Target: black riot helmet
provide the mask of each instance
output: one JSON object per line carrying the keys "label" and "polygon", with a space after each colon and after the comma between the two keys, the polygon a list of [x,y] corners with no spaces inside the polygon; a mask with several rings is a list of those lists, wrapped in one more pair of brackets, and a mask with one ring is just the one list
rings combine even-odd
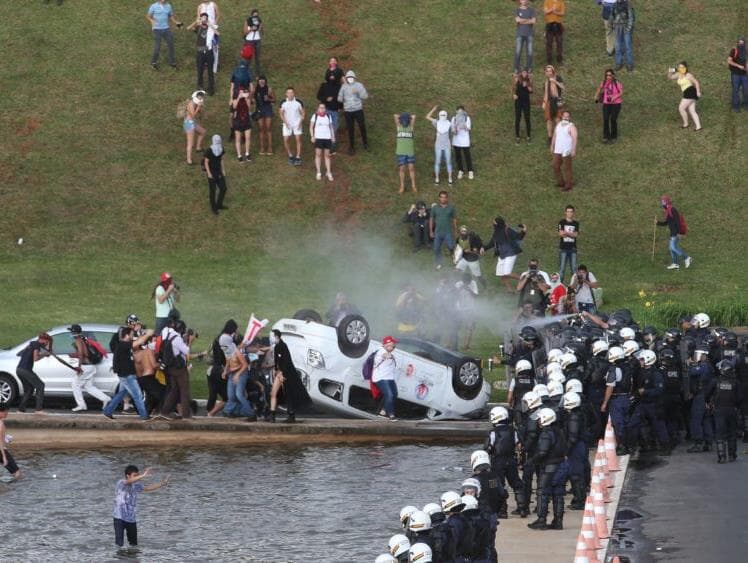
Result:
{"label": "black riot helmet", "polygon": [[519,335],[521,340],[525,343],[530,344],[537,344],[540,338],[537,331],[534,327],[528,326],[524,326],[520,331]]}
{"label": "black riot helmet", "polygon": [[667,368],[672,368],[678,365],[679,358],[675,351],[671,348],[663,348],[659,355],[659,360],[662,365]]}
{"label": "black riot helmet", "polygon": [[738,338],[736,333],[729,331],[723,336],[721,343],[721,348],[727,350],[738,350]]}
{"label": "black riot helmet", "polygon": [[735,364],[733,360],[724,359],[717,363],[716,367],[722,377],[733,377],[735,373]]}
{"label": "black riot helmet", "polygon": [[682,333],[680,329],[676,328],[670,328],[665,331],[664,335],[665,341],[669,344],[674,345],[678,345],[682,337]]}
{"label": "black riot helmet", "polygon": [[657,330],[654,326],[648,325],[642,330],[642,335],[644,342],[648,344],[652,344],[658,337]]}

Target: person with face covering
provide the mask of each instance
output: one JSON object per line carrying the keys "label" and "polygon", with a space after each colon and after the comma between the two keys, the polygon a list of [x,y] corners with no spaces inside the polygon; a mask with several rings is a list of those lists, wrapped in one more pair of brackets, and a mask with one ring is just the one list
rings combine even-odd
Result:
{"label": "person with face covering", "polygon": [[671,198],[667,195],[661,196],[661,206],[665,215],[663,221],[658,221],[655,216],[655,221],[658,226],[667,226],[669,230],[669,248],[671,256],[671,263],[666,269],[676,270],[680,268],[679,263],[679,258],[683,258],[685,267],[689,268],[692,262],[692,258],[683,250],[679,247],[679,239],[681,234],[681,216],[677,209],[673,206]]}
{"label": "person with face covering", "polygon": [[696,101],[702,97],[701,86],[698,80],[688,70],[687,62],[682,61],[674,68],[668,69],[668,77],[672,80],[676,80],[682,92],[682,97],[678,109],[682,119],[682,128],[689,128],[689,114],[695,125],[695,131],[702,131],[700,119],[696,111]]}
{"label": "person with face covering", "polygon": [[342,103],[344,112],[349,141],[349,154],[355,154],[354,122],[358,124],[364,149],[368,151],[368,140],[366,131],[365,118],[363,108],[363,103],[369,96],[367,91],[363,84],[357,81],[357,76],[353,70],[349,70],[345,75],[345,81],[338,94],[338,102]]}
{"label": "person with face covering", "polygon": [[287,345],[282,339],[282,333],[278,330],[273,330],[269,341],[273,347],[275,371],[271,394],[270,412],[266,420],[276,422],[276,410],[279,402],[285,402],[288,415],[284,422],[289,423],[296,423],[295,413],[310,404],[311,400],[304,386],[294,365]]}
{"label": "person with face covering", "polygon": [[743,108],[748,110],[748,57],[746,52],[745,37],[741,35],[738,39],[735,47],[730,52],[727,60],[729,69],[731,74],[732,94],[732,109],[736,112],[740,112],[740,90],[742,87],[743,95]]}
{"label": "person with face covering", "polygon": [[446,110],[441,110],[438,114],[438,119],[434,119],[434,114],[439,106],[434,106],[426,117],[432,124],[436,130],[435,146],[434,183],[438,185],[440,182],[439,174],[442,160],[444,160],[446,165],[448,176],[448,183],[452,186],[451,140],[450,142],[451,125]]}
{"label": "person with face covering", "polygon": [[[196,90],[192,95],[186,105],[183,122],[183,129],[186,135],[186,161],[188,165],[193,165],[192,156],[193,144],[198,152],[202,151],[202,145],[205,134],[205,130],[199,123],[198,118],[203,109],[205,97],[205,92],[201,90]],[[195,135],[197,132],[197,138],[195,144]]]}
{"label": "person with face covering", "polygon": [[341,106],[338,100],[338,96],[341,86],[342,71],[338,66],[337,59],[333,57],[330,60],[329,66],[325,74],[325,79],[320,85],[317,94],[317,100],[325,105],[326,113],[331,119],[335,138],[332,143],[330,154],[335,155],[337,151],[337,135],[339,119],[339,111]]}
{"label": "person with face covering", "polygon": [[471,119],[464,107],[461,105],[457,107],[456,112],[451,121],[452,135],[452,143],[454,147],[456,163],[458,170],[458,179],[462,179],[467,168],[468,179],[474,179],[474,174],[472,158],[470,148],[471,143],[470,136],[472,125]]}
{"label": "person with face covering", "polygon": [[208,83],[208,94],[212,96],[215,92],[214,65],[215,60],[213,48],[213,40],[218,34],[218,26],[210,22],[210,17],[208,13],[201,13],[198,17],[187,29],[195,31],[196,37],[196,55],[197,89],[203,89],[203,79],[204,71],[207,67]]}
{"label": "person with face covering", "polygon": [[209,200],[212,211],[215,215],[219,215],[219,210],[228,208],[223,205],[224,198],[227,190],[225,178],[225,170],[223,160],[224,151],[220,135],[213,135],[210,147],[205,151],[205,155],[203,163],[208,179],[209,191]]}
{"label": "person with face covering", "polygon": [[481,248],[481,253],[488,249],[494,249],[494,254],[498,259],[496,270],[496,276],[500,278],[507,291],[512,292],[516,291],[511,284],[511,279],[519,280],[519,275],[512,272],[517,258],[522,251],[520,241],[525,237],[527,230],[525,225],[520,224],[518,231],[509,227],[501,216],[497,216],[494,220],[493,225],[493,233],[491,239]]}

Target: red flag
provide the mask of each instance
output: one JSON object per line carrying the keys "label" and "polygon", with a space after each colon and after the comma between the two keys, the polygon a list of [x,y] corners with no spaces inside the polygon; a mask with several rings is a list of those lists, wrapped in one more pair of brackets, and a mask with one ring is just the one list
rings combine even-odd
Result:
{"label": "red flag", "polygon": [[261,320],[256,319],[253,312],[250,318],[248,324],[243,340],[242,344],[248,344],[252,342],[263,327],[267,325],[269,321],[266,319]]}

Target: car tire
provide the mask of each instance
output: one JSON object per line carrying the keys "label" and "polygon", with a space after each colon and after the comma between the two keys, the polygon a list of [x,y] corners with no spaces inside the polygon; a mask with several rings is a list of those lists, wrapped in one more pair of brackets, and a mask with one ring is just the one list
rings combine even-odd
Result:
{"label": "car tire", "polygon": [[19,392],[16,382],[12,376],[6,373],[2,373],[0,376],[0,402],[4,402],[11,405],[17,400]]}
{"label": "car tire", "polygon": [[310,322],[323,323],[322,318],[320,314],[314,310],[310,309],[303,309],[298,311],[293,315],[293,319],[307,321],[305,322]]}
{"label": "car tire", "polygon": [[462,399],[467,400],[474,400],[479,394],[483,385],[483,378],[479,363],[475,360],[469,358],[461,360],[453,365],[453,375],[452,384],[455,394]]}
{"label": "car tire", "polygon": [[339,348],[344,355],[351,358],[358,358],[364,355],[368,349],[370,340],[370,329],[368,323],[364,317],[360,315],[355,314],[345,316],[340,322],[336,328]]}

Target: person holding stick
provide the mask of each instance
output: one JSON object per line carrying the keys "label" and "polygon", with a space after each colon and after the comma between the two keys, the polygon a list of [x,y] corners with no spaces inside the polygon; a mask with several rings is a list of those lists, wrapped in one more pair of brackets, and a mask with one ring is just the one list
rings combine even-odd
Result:
{"label": "person holding stick", "polygon": [[129,546],[137,546],[136,506],[138,493],[143,492],[152,492],[167,485],[169,481],[169,475],[159,482],[144,486],[140,481],[151,475],[151,468],[146,468],[141,475],[136,465],[128,465],[125,469],[125,478],[118,481],[115,487],[113,518],[116,545],[122,547],[124,543],[124,536],[126,531]]}
{"label": "person holding stick", "polygon": [[655,216],[655,226],[668,226],[670,235],[669,240],[669,248],[671,256],[671,264],[666,268],[670,270],[676,270],[680,268],[679,259],[683,257],[685,268],[689,268],[692,262],[692,258],[679,246],[679,242],[680,236],[685,235],[685,222],[682,216],[673,205],[670,197],[664,194],[661,198],[661,206],[664,211],[665,216],[663,221],[658,221]]}
{"label": "person holding stick", "polygon": [[36,404],[35,414],[43,414],[43,408],[45,384],[33,370],[34,363],[45,357],[53,355],[52,346],[53,340],[51,336],[45,332],[41,332],[36,340],[32,340],[25,348],[18,353],[20,360],[16,369],[16,374],[23,384],[23,395],[18,408],[18,412],[25,412],[27,404],[33,394],[35,394]]}

